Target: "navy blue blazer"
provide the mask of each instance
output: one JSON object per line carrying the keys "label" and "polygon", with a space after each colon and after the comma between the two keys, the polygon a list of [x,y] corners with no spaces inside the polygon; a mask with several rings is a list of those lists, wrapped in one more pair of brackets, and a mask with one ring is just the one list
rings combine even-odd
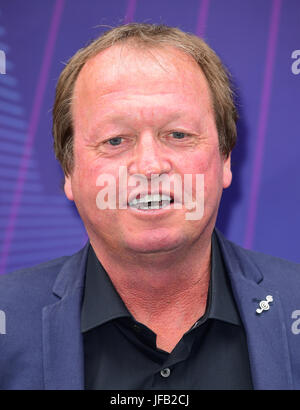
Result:
{"label": "navy blue blazer", "polygon": [[[0,319],[2,320],[0,330],[0,389],[84,389],[83,347],[80,326],[80,314],[88,247],[88,243],[84,248],[72,256],[62,257],[35,267],[17,271],[0,277]],[[255,389],[300,389],[300,265],[276,258],[246,250],[225,239],[221,233],[217,232],[218,237],[231,282],[235,299],[246,331],[253,384]],[[267,295],[273,295],[273,300],[268,310],[256,313],[260,301],[265,300]]]}

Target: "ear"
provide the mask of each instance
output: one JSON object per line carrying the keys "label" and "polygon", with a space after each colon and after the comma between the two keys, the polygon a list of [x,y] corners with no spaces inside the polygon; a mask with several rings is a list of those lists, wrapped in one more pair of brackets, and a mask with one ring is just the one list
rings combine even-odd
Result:
{"label": "ear", "polygon": [[64,191],[67,198],[72,201],[74,200],[72,189],[72,183],[71,176],[65,176]]}
{"label": "ear", "polygon": [[223,188],[225,188],[229,187],[232,181],[231,162],[231,152],[228,157],[229,158],[224,159],[223,168]]}

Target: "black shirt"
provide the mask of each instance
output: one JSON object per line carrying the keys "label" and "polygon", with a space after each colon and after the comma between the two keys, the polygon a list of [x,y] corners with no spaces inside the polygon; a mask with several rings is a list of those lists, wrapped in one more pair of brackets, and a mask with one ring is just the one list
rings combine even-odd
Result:
{"label": "black shirt", "polygon": [[217,238],[214,233],[212,240],[212,254],[211,275],[206,312],[182,338],[170,354],[156,347],[156,334],[141,323],[136,321],[126,307],[90,245],[87,263],[85,289],[82,308],[81,329],[83,334],[85,369],[85,389],[118,390],[134,389],[144,390],[149,389],[253,389],[252,385],[245,332],[235,304]]}

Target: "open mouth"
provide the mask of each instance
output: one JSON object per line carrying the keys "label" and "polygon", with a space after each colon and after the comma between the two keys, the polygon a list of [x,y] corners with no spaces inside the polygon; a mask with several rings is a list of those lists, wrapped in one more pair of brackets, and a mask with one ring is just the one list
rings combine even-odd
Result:
{"label": "open mouth", "polygon": [[171,196],[163,194],[155,194],[151,195],[147,194],[137,198],[135,198],[129,202],[129,207],[144,210],[155,210],[159,209],[164,208],[168,206],[174,202],[174,200]]}

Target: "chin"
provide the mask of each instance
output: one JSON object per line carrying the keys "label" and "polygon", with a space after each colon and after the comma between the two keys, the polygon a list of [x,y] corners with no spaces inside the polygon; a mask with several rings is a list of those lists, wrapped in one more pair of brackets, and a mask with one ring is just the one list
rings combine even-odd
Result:
{"label": "chin", "polygon": [[127,238],[126,244],[125,246],[127,249],[137,253],[148,254],[170,252],[174,251],[180,247],[184,245],[185,241],[183,235],[178,233],[172,232],[166,229],[161,230],[150,230],[134,236],[134,238]]}

